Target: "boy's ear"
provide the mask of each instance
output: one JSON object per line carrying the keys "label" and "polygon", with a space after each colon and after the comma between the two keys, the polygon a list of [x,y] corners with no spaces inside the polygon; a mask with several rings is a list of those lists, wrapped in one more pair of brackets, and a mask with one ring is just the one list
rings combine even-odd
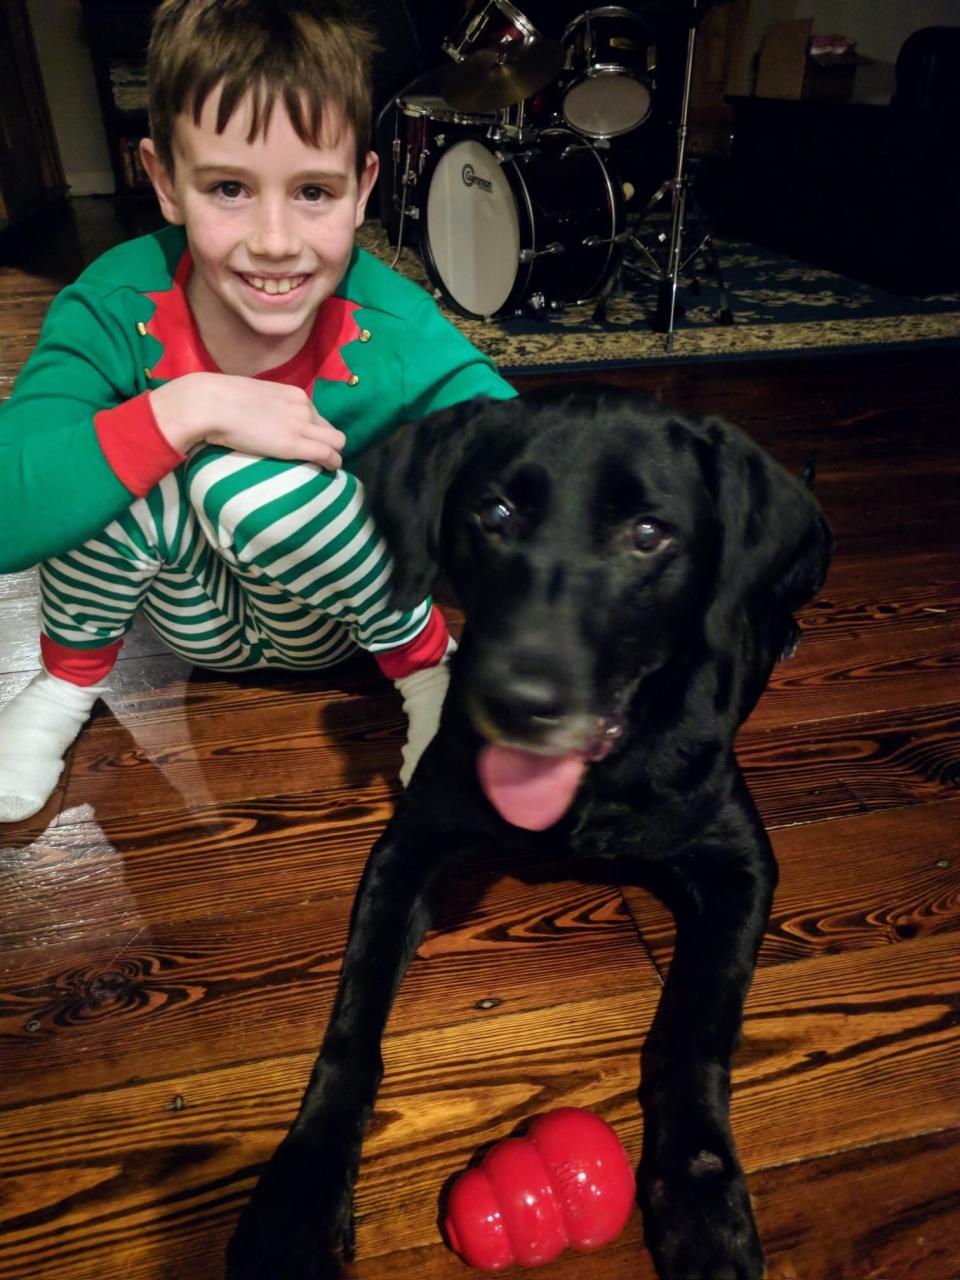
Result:
{"label": "boy's ear", "polygon": [[358,196],[355,223],[357,229],[363,224],[367,202],[371,193],[379,172],[379,158],[376,152],[371,151],[367,153],[364,169],[358,179]]}
{"label": "boy's ear", "polygon": [[175,192],[172,176],[161,161],[151,138],[143,138],[140,143],[140,158],[156,193],[164,219],[172,224],[183,225],[185,219]]}

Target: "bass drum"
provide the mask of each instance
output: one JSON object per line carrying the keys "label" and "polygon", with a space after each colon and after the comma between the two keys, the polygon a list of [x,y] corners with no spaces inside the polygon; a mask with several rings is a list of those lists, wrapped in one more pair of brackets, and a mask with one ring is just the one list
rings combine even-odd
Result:
{"label": "bass drum", "polygon": [[426,217],[421,219],[421,254],[436,292],[458,313],[469,318],[501,317],[561,308],[597,297],[615,266],[624,219],[622,192],[599,152],[588,141],[566,129],[549,129],[539,132],[535,144],[512,157],[501,156],[489,142],[479,138],[456,141],[440,154],[427,178]]}

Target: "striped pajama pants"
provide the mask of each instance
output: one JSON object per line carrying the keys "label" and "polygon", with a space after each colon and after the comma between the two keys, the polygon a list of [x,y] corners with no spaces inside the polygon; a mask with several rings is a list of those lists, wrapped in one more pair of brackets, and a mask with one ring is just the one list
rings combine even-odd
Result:
{"label": "striped pajama pants", "polygon": [[313,668],[334,664],[358,647],[376,653],[398,648],[415,638],[429,622],[430,599],[408,613],[388,608],[391,558],[364,507],[362,485],[346,471],[324,472],[311,465],[252,457],[213,446],[203,446],[88,543],[40,565],[42,630],[48,638],[68,648],[90,650],[113,644],[127,633],[139,608],[172,651],[191,663],[207,668],[238,669],[258,667]]}

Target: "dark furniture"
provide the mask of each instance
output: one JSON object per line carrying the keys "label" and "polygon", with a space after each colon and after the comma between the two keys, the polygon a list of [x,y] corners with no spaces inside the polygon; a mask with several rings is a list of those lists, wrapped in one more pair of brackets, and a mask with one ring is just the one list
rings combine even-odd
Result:
{"label": "dark furniture", "polygon": [[152,189],[139,159],[139,142],[148,132],[146,77],[145,66],[152,14],[157,0],[82,0],[84,20],[118,197],[152,195]]}
{"label": "dark furniture", "polygon": [[927,28],[906,40],[897,63],[897,91],[889,105],[731,97],[735,120],[733,151],[724,203],[724,229],[897,292],[928,293],[960,288],[960,255],[957,232],[960,221],[960,167],[956,162],[956,141],[960,118],[960,28]]}

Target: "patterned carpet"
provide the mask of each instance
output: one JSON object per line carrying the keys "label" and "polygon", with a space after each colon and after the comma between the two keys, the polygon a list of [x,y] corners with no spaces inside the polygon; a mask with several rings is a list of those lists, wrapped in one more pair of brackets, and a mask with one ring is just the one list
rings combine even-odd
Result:
{"label": "patterned carpet", "polygon": [[[960,292],[921,299],[900,297],[744,242],[715,238],[734,313],[734,325],[718,324],[719,292],[711,278],[704,275],[699,295],[688,288],[679,293],[686,312],[677,323],[672,352],[666,353],[663,334],[653,332],[651,320],[657,298],[654,285],[624,289],[610,300],[605,323],[593,320],[593,304],[576,307],[543,321],[531,318],[487,322],[451,317],[473,343],[492,357],[504,373],[628,367],[639,363],[752,358],[895,347],[918,343],[939,344],[960,342]],[[389,263],[395,254],[378,224],[368,224],[358,235],[363,246]],[[397,269],[416,282],[431,289],[422,263],[414,249],[404,248]]]}

